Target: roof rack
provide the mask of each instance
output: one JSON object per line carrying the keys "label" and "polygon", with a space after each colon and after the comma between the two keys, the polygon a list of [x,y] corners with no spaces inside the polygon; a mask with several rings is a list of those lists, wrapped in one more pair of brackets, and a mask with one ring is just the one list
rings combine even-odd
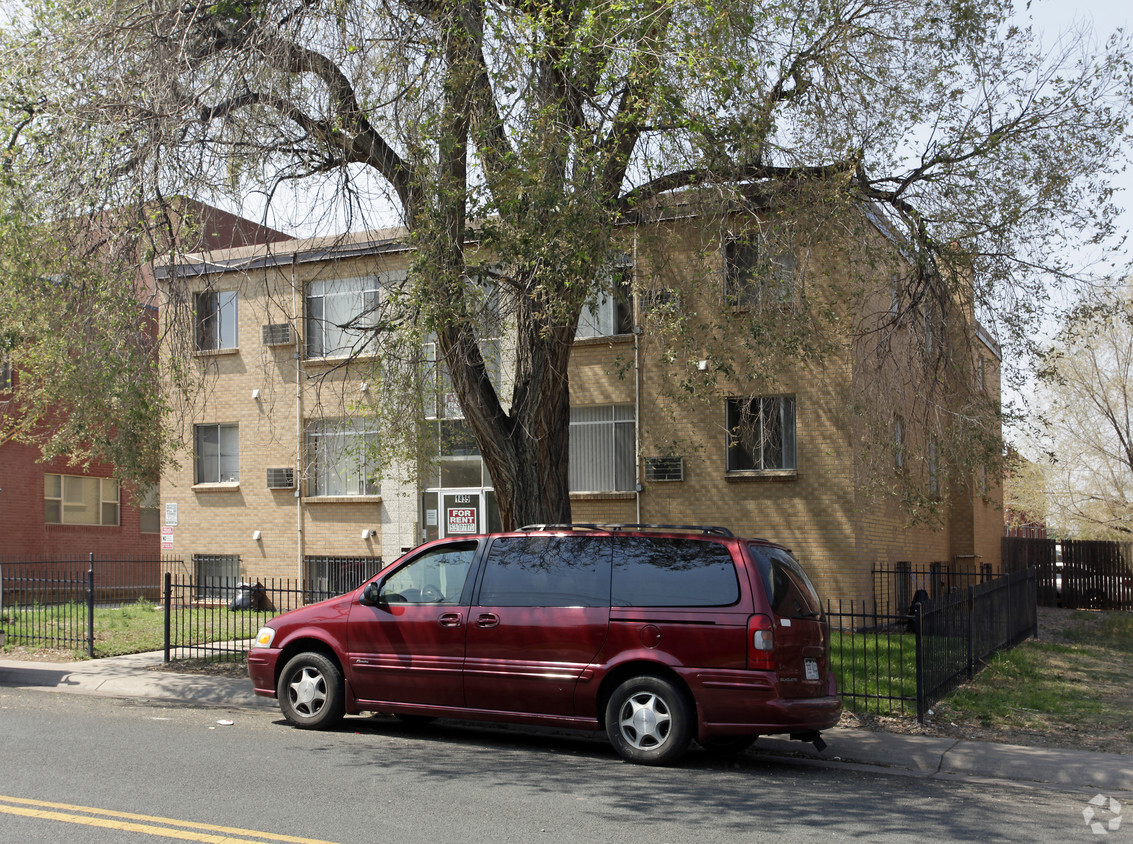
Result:
{"label": "roof rack", "polygon": [[688,532],[727,537],[735,537],[730,529],[718,526],[665,524],[628,523],[616,524],[570,523],[572,524],[534,524],[521,527],[519,531],[583,530],[623,531],[646,530],[654,530]]}

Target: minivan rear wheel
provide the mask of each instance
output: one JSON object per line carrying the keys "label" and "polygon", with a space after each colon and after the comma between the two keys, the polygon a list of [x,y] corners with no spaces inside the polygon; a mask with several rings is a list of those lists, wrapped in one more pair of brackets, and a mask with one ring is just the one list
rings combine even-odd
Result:
{"label": "minivan rear wheel", "polygon": [[327,729],[336,725],[342,720],[345,709],[343,676],[341,671],[333,661],[324,655],[316,652],[305,652],[297,655],[287,662],[279,677],[277,695],[282,713],[288,722],[297,727],[308,729]]}
{"label": "minivan rear wheel", "polygon": [[644,675],[628,679],[617,687],[608,701],[605,714],[605,723],[608,736],[618,754],[628,761],[648,765],[663,765],[673,762],[687,750],[692,736],[692,708],[684,694],[671,682],[658,676]]}

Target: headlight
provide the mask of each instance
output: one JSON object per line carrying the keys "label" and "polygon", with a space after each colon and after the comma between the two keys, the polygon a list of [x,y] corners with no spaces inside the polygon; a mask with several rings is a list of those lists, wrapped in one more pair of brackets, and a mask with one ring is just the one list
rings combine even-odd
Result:
{"label": "headlight", "polygon": [[266,626],[261,628],[257,634],[252,647],[266,648],[271,647],[276,631],[272,628]]}

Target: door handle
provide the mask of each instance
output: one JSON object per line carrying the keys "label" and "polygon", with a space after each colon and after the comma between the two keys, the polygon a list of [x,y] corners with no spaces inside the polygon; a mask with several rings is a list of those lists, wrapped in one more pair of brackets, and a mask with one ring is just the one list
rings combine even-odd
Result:
{"label": "door handle", "polygon": [[492,628],[498,626],[500,622],[500,618],[495,613],[483,613],[476,619],[476,626],[480,628]]}
{"label": "door handle", "polygon": [[462,623],[462,613],[444,613],[439,617],[438,622],[442,627],[451,628],[461,627]]}

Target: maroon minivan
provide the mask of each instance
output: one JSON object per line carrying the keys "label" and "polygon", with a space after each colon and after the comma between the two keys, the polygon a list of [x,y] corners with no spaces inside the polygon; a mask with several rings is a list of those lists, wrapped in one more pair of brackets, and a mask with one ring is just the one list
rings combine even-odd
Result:
{"label": "maroon minivan", "polygon": [[420,724],[441,716],[594,730],[604,728],[617,752],[628,761],[663,765],[683,754],[693,739],[715,753],[743,751],[760,735],[782,733],[823,747],[819,732],[836,724],[842,708],[828,664],[828,629],[816,591],[799,564],[784,547],[760,540],[743,540],[717,527],[576,525],[526,528],[516,532],[439,540],[414,549],[353,592],[277,616],[260,631],[247,659],[257,694],[278,698],[284,717],[295,726],[315,729],[335,726],[345,713],[384,712]]}

